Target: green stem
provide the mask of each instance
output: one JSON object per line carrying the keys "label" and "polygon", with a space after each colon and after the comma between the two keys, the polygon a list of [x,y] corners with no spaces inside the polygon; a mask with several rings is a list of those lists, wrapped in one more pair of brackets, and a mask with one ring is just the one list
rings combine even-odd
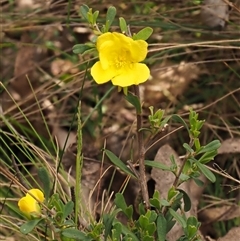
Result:
{"label": "green stem", "polygon": [[[173,187],[177,188],[179,184],[179,182],[180,176],[187,161],[190,157],[192,154],[190,153],[188,153],[185,157],[181,166],[177,174],[173,184]],[[191,148],[193,146],[194,142],[194,141],[195,140],[191,139],[189,144]]]}
{"label": "green stem", "polygon": [[80,197],[81,187],[81,178],[83,161],[82,150],[82,132],[81,113],[81,103],[80,101],[78,108],[78,112],[77,114],[78,118],[78,122],[77,141],[77,147],[76,166],[76,172],[75,191],[75,223],[77,227],[78,225],[78,221],[79,221],[78,217],[80,211],[81,195]]}
{"label": "green stem", "polygon": [[[137,131],[138,147],[138,151],[139,169],[139,177],[140,175],[139,182],[143,198],[146,208],[147,209],[151,208],[150,207],[149,196],[148,192],[146,175],[145,170],[145,149],[143,139],[143,131],[141,130],[142,128],[142,113],[139,113],[136,109],[137,121]],[[135,86],[135,93],[139,100],[140,102],[140,99],[139,86]]]}

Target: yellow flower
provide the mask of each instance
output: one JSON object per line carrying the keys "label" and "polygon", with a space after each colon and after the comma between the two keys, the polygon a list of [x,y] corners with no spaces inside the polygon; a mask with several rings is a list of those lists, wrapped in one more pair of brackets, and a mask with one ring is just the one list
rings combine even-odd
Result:
{"label": "yellow flower", "polygon": [[23,212],[28,215],[33,214],[39,214],[41,213],[41,209],[38,203],[30,194],[32,194],[38,201],[42,203],[44,200],[44,194],[38,189],[31,189],[26,195],[26,196],[20,199],[18,203],[19,209]]}
{"label": "yellow flower", "polygon": [[114,33],[107,32],[98,37],[96,46],[99,53],[99,61],[95,63],[91,69],[91,74],[96,82],[99,84],[107,83],[110,79],[115,86],[125,87],[133,85],[137,85],[144,82],[149,78],[150,74],[149,68],[144,64],[139,62],[143,61],[146,58],[148,45],[146,41],[140,40],[135,40],[120,33],[112,32]]}

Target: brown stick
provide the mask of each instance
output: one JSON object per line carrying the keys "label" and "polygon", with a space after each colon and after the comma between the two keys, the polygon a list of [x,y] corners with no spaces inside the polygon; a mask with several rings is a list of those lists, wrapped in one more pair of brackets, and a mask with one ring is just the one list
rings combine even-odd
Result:
{"label": "brown stick", "polygon": [[[146,209],[149,209],[150,207],[149,196],[148,192],[146,175],[145,170],[145,162],[144,164],[145,158],[145,149],[143,139],[143,132],[141,131],[142,125],[142,113],[138,113],[137,109],[136,111],[137,119],[137,131],[138,147],[138,151],[139,169],[139,174],[140,178],[139,179],[139,183],[141,188],[142,194]],[[140,99],[139,86],[135,86],[135,92],[136,96]]]}

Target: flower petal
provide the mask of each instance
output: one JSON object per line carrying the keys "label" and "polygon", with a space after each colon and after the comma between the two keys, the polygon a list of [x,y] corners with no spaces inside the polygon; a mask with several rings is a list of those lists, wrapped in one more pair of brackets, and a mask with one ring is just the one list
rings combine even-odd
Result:
{"label": "flower petal", "polygon": [[113,85],[116,85],[121,87],[125,87],[133,85],[139,85],[139,84],[144,82],[148,79],[150,75],[150,71],[148,67],[144,64],[140,63],[135,63],[137,64],[132,64],[131,68],[124,68],[122,72],[118,75],[113,78],[112,81]]}
{"label": "flower petal", "polygon": [[106,47],[106,43],[110,41],[113,42],[114,42],[115,38],[113,34],[109,32],[108,32],[106,33],[105,33],[101,35],[97,38],[97,42],[96,45],[97,49],[99,52],[104,48]]}
{"label": "flower petal", "polygon": [[147,49],[148,45],[146,41],[142,40],[132,40],[130,49],[131,53],[132,62],[136,62],[135,63],[143,61],[146,58],[148,50]]}
{"label": "flower petal", "polygon": [[124,35],[124,34],[113,32],[112,34],[115,38],[112,37],[111,40],[115,42],[115,49],[120,46],[125,49],[128,49],[130,52],[131,61],[135,63],[143,61],[146,57],[148,50],[148,44],[146,41],[142,40],[134,40],[130,37]]}
{"label": "flower petal", "polygon": [[40,213],[40,208],[38,204],[35,199],[34,199],[30,196],[26,196],[22,198],[21,198],[18,203],[19,209],[23,212],[27,214],[29,214],[33,212]]}
{"label": "flower petal", "polygon": [[[43,202],[44,200],[44,195],[42,191],[38,189],[30,189],[28,193],[32,194],[39,202]],[[30,196],[32,195],[27,194],[26,197]]]}
{"label": "flower petal", "polygon": [[91,70],[91,74],[93,78],[98,84],[102,84],[107,82],[111,80],[116,74],[116,70],[112,69],[114,68],[103,69],[101,64],[100,61],[98,61],[92,66]]}

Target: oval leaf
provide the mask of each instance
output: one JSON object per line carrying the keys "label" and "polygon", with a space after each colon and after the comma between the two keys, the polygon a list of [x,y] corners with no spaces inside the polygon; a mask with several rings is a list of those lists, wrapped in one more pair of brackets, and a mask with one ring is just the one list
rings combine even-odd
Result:
{"label": "oval leaf", "polygon": [[203,153],[206,152],[210,152],[218,149],[221,145],[220,141],[219,140],[215,140],[211,142],[205,146],[201,149],[200,150],[197,154]]}
{"label": "oval leaf", "polygon": [[169,211],[172,216],[176,219],[183,228],[186,228],[187,227],[187,223],[185,221],[181,216],[181,215],[177,213],[177,212],[170,208],[169,207]]}
{"label": "oval leaf", "polygon": [[145,165],[148,166],[157,168],[163,170],[171,171],[171,168],[166,165],[155,161],[145,160]]}
{"label": "oval leaf", "polygon": [[84,4],[84,6],[83,4],[80,8],[80,13],[83,17],[84,19],[88,21],[88,17],[89,7],[88,6]]}
{"label": "oval leaf", "polygon": [[191,201],[188,195],[185,191],[181,189],[176,189],[179,191],[183,194],[184,206],[184,211],[187,212],[191,209]]}
{"label": "oval leaf", "polygon": [[184,120],[183,119],[183,118],[176,114],[173,114],[171,118],[176,121],[182,124],[183,124],[183,125],[187,130],[190,135],[190,132],[188,126]]}
{"label": "oval leaf", "polygon": [[124,172],[129,175],[136,178],[136,177],[132,171],[127,167],[128,166],[124,164],[115,154],[110,151],[105,149],[104,151],[112,163]]}
{"label": "oval leaf", "polygon": [[164,241],[166,240],[167,228],[167,222],[163,214],[161,212],[158,216],[157,221],[157,229],[158,241]]}
{"label": "oval leaf", "polygon": [[125,98],[126,100],[134,106],[138,114],[141,114],[142,110],[139,98],[137,96],[130,93],[128,93],[128,94]]}
{"label": "oval leaf", "polygon": [[122,33],[126,33],[127,31],[127,24],[124,18],[122,17],[120,17],[119,20],[119,25]]}
{"label": "oval leaf", "polygon": [[44,167],[40,167],[38,170],[38,176],[43,185],[42,185],[43,187],[44,195],[47,201],[49,198],[50,192],[51,190],[50,179],[49,175],[47,171]]}
{"label": "oval leaf", "polygon": [[207,166],[199,162],[196,162],[197,167],[199,168],[202,173],[206,176],[206,178],[212,182],[215,182],[216,180],[216,179],[215,175],[206,167]]}
{"label": "oval leaf", "polygon": [[72,228],[66,228],[68,229],[64,229],[61,234],[65,237],[71,238],[84,241],[91,241],[92,239],[86,236],[87,235],[82,232],[76,229]]}
{"label": "oval leaf", "polygon": [[74,205],[73,201],[70,201],[65,205],[63,215],[63,219],[65,219],[72,213],[74,206]]}
{"label": "oval leaf", "polygon": [[28,234],[30,232],[37,226],[39,222],[43,220],[42,218],[40,219],[35,219],[27,222],[23,224],[20,228],[20,232],[24,234]]}
{"label": "oval leaf", "polygon": [[106,26],[105,32],[107,32],[112,24],[115,18],[116,14],[116,8],[112,6],[110,6],[107,11],[106,18],[106,24],[105,28]]}
{"label": "oval leaf", "polygon": [[87,51],[91,49],[95,49],[91,46],[89,46],[85,44],[76,44],[78,45],[74,45],[72,49],[73,53],[78,54],[83,54]]}
{"label": "oval leaf", "polygon": [[149,27],[146,27],[144,28],[137,33],[138,34],[133,35],[133,39],[136,40],[146,40],[152,35],[153,31],[153,29]]}

